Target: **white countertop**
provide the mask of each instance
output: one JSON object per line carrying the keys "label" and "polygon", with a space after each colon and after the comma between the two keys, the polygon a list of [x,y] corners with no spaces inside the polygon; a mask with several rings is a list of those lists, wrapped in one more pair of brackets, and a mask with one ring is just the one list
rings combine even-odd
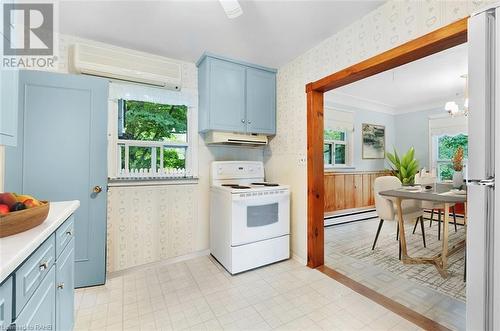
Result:
{"label": "white countertop", "polygon": [[50,209],[47,219],[41,224],[27,231],[11,236],[0,238],[0,284],[38,247],[81,205],[77,199],[73,201],[57,202],[50,202]]}

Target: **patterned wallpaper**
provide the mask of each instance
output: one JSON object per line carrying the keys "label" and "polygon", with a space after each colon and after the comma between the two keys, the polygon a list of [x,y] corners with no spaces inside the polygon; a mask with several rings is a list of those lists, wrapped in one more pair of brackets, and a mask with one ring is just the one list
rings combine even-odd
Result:
{"label": "patterned wallpaper", "polygon": [[142,264],[184,255],[194,252],[197,248],[195,244],[195,235],[193,230],[197,228],[197,187],[193,185],[163,185],[165,186],[133,187],[113,187],[108,194],[108,239],[107,243],[108,251],[107,265],[108,272],[124,269]]}
{"label": "patterned wallpaper", "polygon": [[[277,124],[277,136],[271,140],[269,147],[265,150],[266,170],[270,180],[292,185],[292,249],[295,256],[305,262],[307,254],[307,221],[306,122],[306,103],[305,84],[318,79],[436,29],[463,17],[487,4],[487,1],[446,1],[427,0],[423,1],[388,1],[378,8],[279,69],[277,81],[277,105],[278,109]],[[287,164],[287,169],[283,168],[282,164]]]}

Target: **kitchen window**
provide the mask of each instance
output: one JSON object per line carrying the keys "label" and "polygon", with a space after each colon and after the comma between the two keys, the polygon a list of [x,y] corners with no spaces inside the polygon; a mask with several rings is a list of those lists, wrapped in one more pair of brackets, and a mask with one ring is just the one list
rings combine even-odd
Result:
{"label": "kitchen window", "polygon": [[347,131],[326,129],[324,131],[324,162],[325,166],[347,166]]}
{"label": "kitchen window", "polygon": [[185,177],[189,176],[188,161],[189,150],[188,119],[188,107],[184,105],[176,105],[163,103],[135,100],[119,99],[117,103],[117,138],[116,142],[117,178],[156,178]]}

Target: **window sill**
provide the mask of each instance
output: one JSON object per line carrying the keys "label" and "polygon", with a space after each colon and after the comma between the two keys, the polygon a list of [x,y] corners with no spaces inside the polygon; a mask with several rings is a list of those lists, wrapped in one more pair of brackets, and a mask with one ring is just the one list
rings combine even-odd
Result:
{"label": "window sill", "polygon": [[151,186],[174,185],[189,185],[198,184],[199,178],[195,177],[190,178],[153,178],[149,179],[145,178],[108,178],[108,187],[123,187],[146,186]]}
{"label": "window sill", "polygon": [[353,170],[357,169],[353,166],[325,166],[324,169],[325,172],[333,172],[347,170]]}

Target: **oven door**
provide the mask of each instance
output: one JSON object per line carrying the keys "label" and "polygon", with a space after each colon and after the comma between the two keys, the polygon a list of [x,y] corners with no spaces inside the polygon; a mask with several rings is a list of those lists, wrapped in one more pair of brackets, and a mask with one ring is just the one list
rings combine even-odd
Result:
{"label": "oven door", "polygon": [[290,194],[288,190],[270,191],[233,194],[232,213],[232,246],[236,246],[256,242],[281,236],[288,235],[290,231]]}

